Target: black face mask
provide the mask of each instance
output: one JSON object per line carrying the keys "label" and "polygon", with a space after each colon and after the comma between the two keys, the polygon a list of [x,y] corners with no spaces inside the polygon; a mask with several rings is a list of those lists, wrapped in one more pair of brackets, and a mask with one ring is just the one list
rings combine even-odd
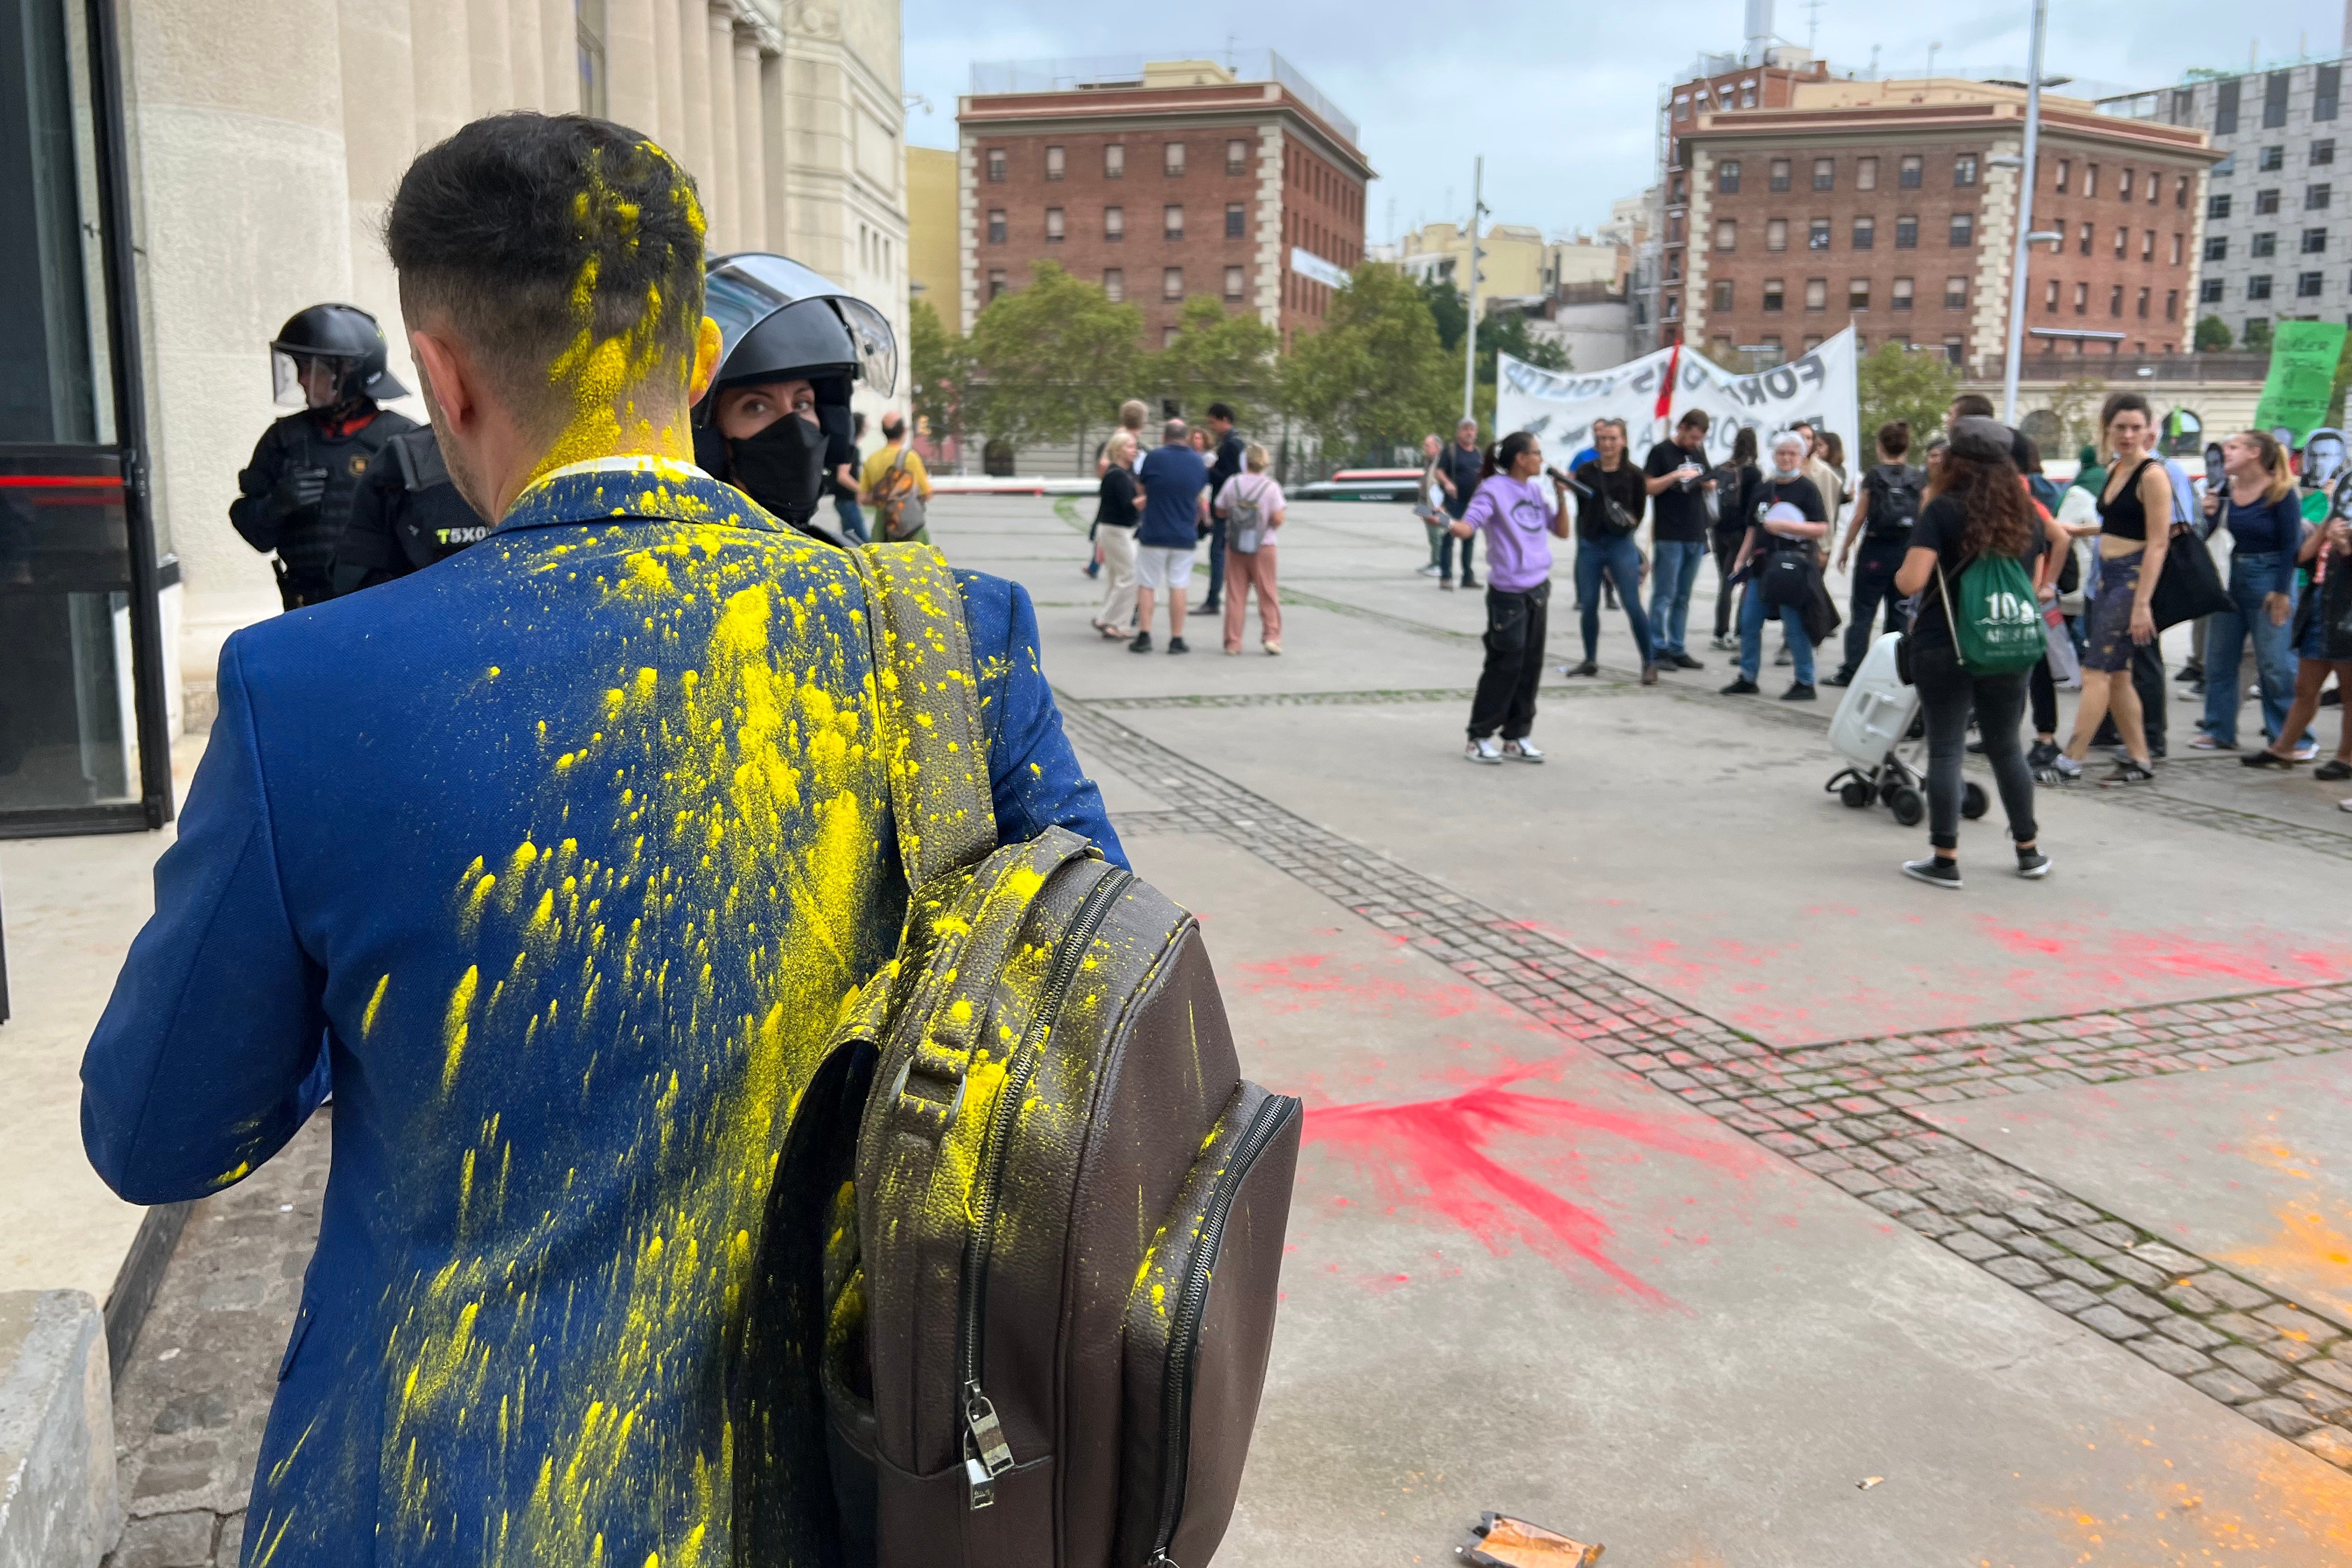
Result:
{"label": "black face mask", "polygon": [[818,424],[794,414],[776,420],[750,437],[728,440],[733,482],[770,512],[790,523],[804,523],[814,516],[825,481],[826,436]]}

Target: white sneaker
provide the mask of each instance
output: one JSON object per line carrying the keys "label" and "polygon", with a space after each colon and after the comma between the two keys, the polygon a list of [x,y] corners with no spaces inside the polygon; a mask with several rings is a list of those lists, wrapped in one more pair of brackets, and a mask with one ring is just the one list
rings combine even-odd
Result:
{"label": "white sneaker", "polygon": [[1507,741],[1502,743],[1501,753],[1504,759],[1539,763],[1545,761],[1545,753],[1529,741],[1523,739],[1513,741]]}
{"label": "white sneaker", "polygon": [[2299,763],[2307,763],[2315,759],[2318,750],[2317,742],[2315,738],[2306,737],[2296,744],[2292,753],[2294,760]]}
{"label": "white sneaker", "polygon": [[1465,758],[1473,763],[1499,765],[1504,759],[1504,748],[1493,735],[1469,741],[1465,748]]}
{"label": "white sneaker", "polygon": [[1434,563],[1417,569],[1417,574],[1426,577],[1435,577],[1440,575],[1440,568]]}

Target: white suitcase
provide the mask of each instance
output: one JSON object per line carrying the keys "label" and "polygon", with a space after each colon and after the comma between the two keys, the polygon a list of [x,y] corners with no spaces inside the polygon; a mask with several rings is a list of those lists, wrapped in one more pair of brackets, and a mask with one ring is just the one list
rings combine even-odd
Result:
{"label": "white suitcase", "polygon": [[1897,679],[1895,657],[1899,634],[1886,632],[1874,641],[1842,700],[1829,731],[1833,750],[1856,768],[1866,773],[1877,769],[1908,732],[1920,707],[1917,691]]}

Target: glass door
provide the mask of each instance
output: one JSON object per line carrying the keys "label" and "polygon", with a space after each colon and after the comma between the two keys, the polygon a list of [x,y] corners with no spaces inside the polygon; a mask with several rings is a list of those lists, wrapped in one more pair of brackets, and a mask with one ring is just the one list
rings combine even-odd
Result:
{"label": "glass door", "polygon": [[168,743],[164,727],[155,548],[145,500],[143,444],[123,176],[122,126],[111,5],[104,0],[0,0],[0,208],[16,219],[0,226],[0,837],[160,826],[172,813]]}

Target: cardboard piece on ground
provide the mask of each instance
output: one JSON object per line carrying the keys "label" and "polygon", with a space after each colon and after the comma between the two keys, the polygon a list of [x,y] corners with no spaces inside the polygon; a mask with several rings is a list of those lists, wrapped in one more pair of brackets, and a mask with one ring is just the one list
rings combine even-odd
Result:
{"label": "cardboard piece on ground", "polygon": [[1475,1568],[1590,1568],[1602,1556],[1603,1546],[1580,1542],[1538,1525],[1488,1511],[1457,1549],[1457,1555]]}

